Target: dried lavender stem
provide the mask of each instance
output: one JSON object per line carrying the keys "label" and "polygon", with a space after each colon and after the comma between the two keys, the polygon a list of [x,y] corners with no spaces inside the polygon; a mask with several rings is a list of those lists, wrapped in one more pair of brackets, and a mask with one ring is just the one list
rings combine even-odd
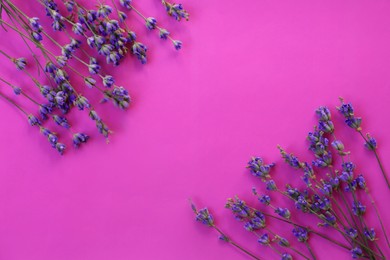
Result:
{"label": "dried lavender stem", "polygon": [[0,92],[0,96],[2,97],[10,103],[14,105],[16,107],[28,117],[28,113],[23,109],[15,102]]}
{"label": "dried lavender stem", "polygon": [[[246,254],[252,257],[253,259],[260,260],[260,258],[256,256],[236,243],[229,238],[228,238],[227,242],[229,243]],[[222,236],[225,237],[227,237],[217,226],[213,225],[212,227]]]}
{"label": "dried lavender stem", "polygon": [[[381,256],[368,247],[358,240],[357,240],[353,238],[348,238],[344,232],[339,228],[335,226],[331,226],[331,227],[339,232],[347,241],[351,239],[354,242],[358,244],[367,250],[371,251],[371,252],[377,256],[382,258],[382,256]],[[276,191],[294,201],[295,201],[294,199],[289,196],[285,193],[278,189],[276,189]],[[312,209],[308,208],[310,212],[317,216],[318,218],[322,220],[320,216],[314,211]]]}
{"label": "dried lavender stem", "polygon": [[[383,176],[386,182],[389,189],[390,189],[390,183],[388,179],[387,175],[380,159],[376,151],[376,148],[374,148],[373,151],[380,168]],[[363,134],[361,130],[357,130],[360,135],[367,144],[368,141],[364,135]]]}

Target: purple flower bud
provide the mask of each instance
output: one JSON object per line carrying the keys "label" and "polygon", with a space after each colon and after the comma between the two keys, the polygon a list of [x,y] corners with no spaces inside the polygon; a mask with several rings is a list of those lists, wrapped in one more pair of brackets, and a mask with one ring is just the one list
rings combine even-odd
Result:
{"label": "purple flower bud", "polygon": [[342,163],[342,166],[343,170],[349,172],[353,172],[353,171],[355,168],[356,167],[354,163],[352,162],[344,162],[346,163]]}
{"label": "purple flower bud", "polygon": [[64,3],[66,7],[69,12],[72,12],[75,4],[74,0],[68,0],[70,1],[65,1]]}
{"label": "purple flower bud", "polygon": [[101,68],[101,66],[96,63],[91,63],[90,65],[89,63],[88,70],[89,68],[89,73],[93,75],[98,74]]}
{"label": "purple flower bud", "polygon": [[119,11],[118,14],[119,19],[122,24],[127,18],[127,15],[123,12]]}
{"label": "purple flower bud", "polygon": [[354,215],[359,216],[363,215],[364,214],[366,210],[366,206],[364,206],[361,202],[357,201],[359,202],[354,202],[352,207],[352,211]]}
{"label": "purple flower bud", "polygon": [[109,5],[105,5],[101,4],[99,7],[98,11],[97,12],[98,16],[104,18],[108,16],[108,15],[112,13],[112,9]]}
{"label": "purple flower bud", "polygon": [[80,110],[84,110],[84,108],[90,108],[90,104],[87,98],[83,96],[80,96],[76,99],[75,104],[78,108]]}
{"label": "purple flower bud", "polygon": [[280,237],[279,240],[278,244],[283,247],[290,247],[290,244],[288,240],[282,237]]}
{"label": "purple flower bud", "polygon": [[29,19],[29,22],[32,29],[33,30],[38,33],[42,31],[42,27],[39,22],[39,18],[35,17],[33,17]]}
{"label": "purple flower bud", "polygon": [[344,150],[344,146],[342,142],[338,140],[334,140],[336,141],[333,141],[331,145],[332,145],[332,147],[338,151],[340,151],[340,152]]}
{"label": "purple flower bud", "polygon": [[259,243],[263,245],[268,245],[270,242],[269,235],[266,233],[262,235],[258,240]]}
{"label": "purple flower bud", "polygon": [[33,115],[30,114],[28,117],[29,124],[32,126],[39,125],[41,125],[41,123],[38,118]]}
{"label": "purple flower bud", "polygon": [[182,42],[178,40],[173,40],[173,43],[176,50],[180,50],[182,47]]}
{"label": "purple flower bud", "polygon": [[64,56],[57,56],[56,59],[57,62],[60,67],[64,67],[67,63],[67,58]]}
{"label": "purple flower bud", "polygon": [[87,87],[92,88],[95,86],[96,82],[96,80],[90,77],[86,77],[85,76],[84,81]]}
{"label": "purple flower bud", "polygon": [[355,179],[357,184],[361,189],[365,189],[366,187],[366,183],[364,178],[363,175],[360,175]]}
{"label": "purple flower bud", "polygon": [[258,200],[262,203],[266,205],[269,205],[271,200],[271,198],[267,195],[263,195],[259,197]]}
{"label": "purple flower bud", "polygon": [[271,191],[276,190],[277,190],[276,183],[272,180],[270,180],[266,182],[266,189]]}
{"label": "purple flower bud", "polygon": [[73,135],[73,143],[76,148],[78,148],[82,143],[86,143],[88,141],[89,137],[88,135],[81,133],[77,133]]}
{"label": "purple flower bud", "polygon": [[349,229],[345,229],[345,233],[350,237],[354,239],[355,238],[358,236],[358,231],[354,228],[347,228]]}
{"label": "purple flower bud", "polygon": [[52,113],[52,107],[47,105],[40,105],[39,108],[39,112],[41,116],[42,120],[46,120],[48,118],[47,115],[51,113]]}
{"label": "purple flower bud", "polygon": [[213,217],[210,213],[207,208],[203,208],[198,211],[196,215],[196,221],[200,222],[205,225],[209,226],[213,226],[214,225],[214,221]]}
{"label": "purple flower bud", "polygon": [[142,62],[140,63],[145,64],[147,61],[146,55],[147,49],[147,47],[141,43],[139,42],[134,42],[132,46],[132,53],[137,56],[137,58]]}
{"label": "purple flower bud", "polygon": [[65,145],[61,143],[57,143],[55,149],[56,147],[57,152],[58,151],[62,156],[64,152],[66,148],[66,147]]}
{"label": "purple flower bud", "polygon": [[320,121],[319,124],[319,130],[320,130],[326,133],[333,133],[334,129],[334,125],[332,121]]}
{"label": "purple flower bud", "polygon": [[376,233],[374,229],[372,227],[370,230],[366,228],[364,230],[364,234],[370,241],[374,241],[376,236]]}
{"label": "purple flower bud", "polygon": [[45,66],[45,72],[52,73],[54,73],[57,69],[57,67],[51,62],[47,62]]}
{"label": "purple flower bud", "polygon": [[284,218],[289,219],[291,215],[290,211],[286,208],[282,208],[278,207],[275,209],[275,213],[276,213],[280,216]]}
{"label": "purple flower bud", "polygon": [[359,117],[350,117],[352,118],[347,118],[345,121],[349,127],[350,127],[357,130],[358,131],[362,130],[361,129],[360,127],[362,119]]}
{"label": "purple flower bud", "polygon": [[127,34],[127,40],[130,42],[134,42],[136,40],[136,36],[135,32],[131,31],[128,31]]}
{"label": "purple flower bud", "polygon": [[75,23],[72,28],[72,30],[75,34],[80,35],[82,35],[84,33],[84,29],[81,23]]}
{"label": "purple flower bud", "polygon": [[342,105],[341,106],[337,108],[342,115],[347,118],[353,117],[354,115],[354,111],[353,107],[351,103],[346,104],[342,102]]}
{"label": "purple flower bud", "polygon": [[103,85],[108,88],[112,87],[114,85],[115,81],[113,77],[109,75],[106,75],[103,79]]}
{"label": "purple flower bud", "polygon": [[292,231],[294,236],[298,239],[299,242],[304,242],[308,240],[308,233],[306,229],[301,227],[295,227]]}
{"label": "purple flower bud", "polygon": [[35,32],[32,32],[31,34],[35,41],[39,42],[43,40],[43,38],[41,34],[37,32],[33,31]]}
{"label": "purple flower bud", "polygon": [[293,260],[293,258],[290,254],[286,253],[283,253],[281,257],[281,260]]}
{"label": "purple flower bud", "polygon": [[362,257],[363,255],[362,249],[360,247],[356,247],[352,249],[351,250],[352,258],[356,259]]}
{"label": "purple flower bud", "polygon": [[95,110],[91,110],[89,114],[90,118],[95,121],[99,121],[100,119],[100,118]]}
{"label": "purple flower bud", "polygon": [[18,71],[19,70],[24,70],[27,64],[27,62],[25,58],[19,58],[17,59],[13,59],[13,61]]}
{"label": "purple flower bud", "polygon": [[319,107],[316,111],[316,113],[320,121],[325,121],[325,122],[330,120],[331,119],[331,115],[330,110],[326,107],[320,106],[322,107]]}
{"label": "purple flower bud", "polygon": [[365,143],[365,147],[369,150],[375,150],[377,147],[377,143],[376,139],[372,137],[368,134],[367,135],[367,142]]}
{"label": "purple flower bud", "polygon": [[120,4],[124,7],[128,9],[131,9],[131,0],[120,0]]}
{"label": "purple flower bud", "polygon": [[21,88],[17,87],[14,87],[13,90],[16,95],[20,95],[22,92]]}
{"label": "purple flower bud", "polygon": [[66,118],[65,117],[61,117],[57,115],[53,115],[53,119],[57,125],[61,126],[67,129],[71,128],[70,127],[70,126]]}
{"label": "purple flower bud", "polygon": [[159,35],[161,39],[165,39],[165,41],[168,37],[170,33],[165,29],[161,28],[160,30],[159,28]]}

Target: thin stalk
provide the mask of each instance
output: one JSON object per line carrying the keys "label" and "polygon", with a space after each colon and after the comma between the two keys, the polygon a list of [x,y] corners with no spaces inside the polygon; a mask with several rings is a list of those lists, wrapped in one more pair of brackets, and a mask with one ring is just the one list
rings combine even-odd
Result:
{"label": "thin stalk", "polygon": [[[383,176],[387,184],[388,188],[390,188],[390,183],[389,181],[386,173],[382,163],[376,151],[376,148],[375,148],[371,151],[373,151],[375,156],[378,163]],[[363,134],[361,130],[358,130],[358,132],[365,142],[367,143],[368,141],[364,135]]]}
{"label": "thin stalk", "polygon": [[228,238],[227,242],[229,243],[244,253],[248,255],[254,259],[259,260],[260,260],[260,258],[256,256],[238,244],[236,243],[225,235],[217,226],[213,225],[212,227],[222,236]]}
{"label": "thin stalk", "polygon": [[0,96],[2,97],[17,108],[24,114],[25,114],[28,118],[29,114],[15,102],[0,92]]}

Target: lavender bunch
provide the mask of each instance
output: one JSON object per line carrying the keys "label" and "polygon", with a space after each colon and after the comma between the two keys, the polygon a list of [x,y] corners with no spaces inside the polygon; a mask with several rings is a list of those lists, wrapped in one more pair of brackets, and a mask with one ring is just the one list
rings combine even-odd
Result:
{"label": "lavender bunch", "polygon": [[[2,0],[0,4],[0,10],[4,15],[0,16],[0,23],[7,32],[17,34],[26,46],[30,57],[16,57],[0,48],[0,54],[15,65],[17,71],[30,79],[35,88],[35,93],[27,94],[24,86],[18,86],[17,82],[11,82],[4,77],[0,75],[0,81],[12,89],[14,94],[35,105],[40,119],[22,107],[24,100],[13,101],[5,93],[1,93],[3,99],[14,105],[27,116],[29,123],[34,126],[38,126],[53,146],[63,155],[66,146],[58,141],[57,134],[42,127],[46,121],[52,120],[59,126],[70,132],[72,144],[77,148],[88,141],[90,137],[85,133],[74,130],[66,116],[74,109],[81,111],[87,111],[86,116],[96,124],[97,131],[105,137],[107,141],[112,132],[97,111],[95,107],[82,92],[87,91],[101,97],[101,103],[111,102],[117,107],[124,110],[130,106],[132,101],[129,91],[125,88],[117,84],[113,76],[105,72],[102,66],[102,62],[118,67],[129,54],[134,56],[143,64],[147,62],[147,46],[139,41],[135,32],[130,29],[131,25],[127,18],[131,13],[141,18],[148,30],[158,29],[160,38],[172,41],[174,47],[178,50],[182,47],[181,41],[173,39],[168,31],[158,25],[155,18],[145,16],[137,9],[130,0],[120,0],[117,5],[116,0],[112,0],[110,4],[101,2],[94,8],[86,8],[81,1],[73,0],[60,1],[52,0],[34,0],[42,9],[42,14],[48,16],[51,21],[50,27],[41,23],[40,15],[30,16],[10,0]],[[65,36],[67,42],[63,44],[56,40],[55,33]],[[81,69],[70,62],[72,59],[84,69]],[[55,49],[47,49],[46,44],[54,45]],[[85,84],[80,86],[77,80],[81,80]],[[178,6],[174,5],[173,10],[177,10]],[[38,77],[42,72],[44,77]],[[40,53],[43,58],[38,58]]]}
{"label": "lavender bunch", "polygon": [[[313,160],[309,162],[303,161],[293,154],[278,146],[282,159],[293,169],[297,172],[296,176],[302,180],[301,185],[297,186],[288,181],[284,183],[278,182],[273,179],[276,163],[267,164],[261,157],[252,157],[247,166],[251,174],[265,184],[260,194],[255,187],[251,190],[261,204],[269,210],[262,210],[258,207],[249,206],[242,200],[237,197],[228,200],[226,208],[230,209],[236,219],[244,223],[244,228],[257,236],[257,243],[270,247],[282,259],[292,259],[295,254],[308,259],[305,253],[296,250],[283,234],[277,234],[267,227],[266,219],[282,222],[291,226],[291,232],[298,242],[303,243],[306,247],[311,259],[317,259],[314,248],[310,245],[311,237],[318,237],[341,248],[350,252],[352,258],[387,259],[377,241],[380,236],[384,237],[390,249],[390,244],[377,207],[369,191],[364,175],[356,170],[356,163],[350,159],[351,152],[347,150],[342,141],[336,137],[335,128],[330,110],[326,107],[319,107],[316,111],[318,122],[313,131],[309,132],[307,136],[309,150],[313,155]],[[350,106],[343,103],[342,107],[337,108],[346,118],[347,125],[360,132],[360,119],[354,117]],[[293,220],[294,212],[300,212],[317,220],[317,225],[312,227],[300,222],[301,219]],[[377,217],[381,230],[375,230],[364,216],[369,209],[373,209]],[[280,196],[291,202],[291,207],[287,208],[280,207],[272,202],[271,196]],[[333,230],[342,237],[342,241],[329,236],[327,229]],[[372,150],[373,144],[377,144],[366,139],[366,147]],[[371,207],[363,202],[362,196],[366,196],[371,203]],[[291,250],[290,252],[279,250],[278,246]]]}

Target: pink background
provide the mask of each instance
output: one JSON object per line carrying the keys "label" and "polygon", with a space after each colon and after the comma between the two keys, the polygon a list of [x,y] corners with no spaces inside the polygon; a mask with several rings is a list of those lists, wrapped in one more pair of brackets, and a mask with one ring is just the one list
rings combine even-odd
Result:
{"label": "pink background", "polygon": [[[247,259],[243,255],[219,240],[213,231],[196,223],[188,203],[190,197],[201,207],[206,205],[211,208],[221,228],[251,250],[268,259],[278,259],[277,255],[256,243],[256,238],[244,230],[224,207],[225,199],[236,194],[256,205],[256,200],[251,194],[251,186],[263,186],[244,169],[251,155],[259,155],[270,161],[277,161],[278,177],[298,175],[281,163],[276,147],[277,143],[308,160],[312,157],[306,151],[305,137],[315,123],[314,110],[321,105],[336,107],[339,95],[354,103],[358,115],[364,117],[363,128],[375,135],[379,143],[379,152],[389,173],[390,141],[389,133],[390,89],[390,1],[245,1],[182,1],[191,13],[191,22],[178,24],[164,16],[158,1],[133,1],[142,10],[154,15],[184,43],[184,48],[179,54],[166,42],[162,42],[153,34],[147,34],[138,17],[131,17],[142,40],[149,46],[150,63],[143,67],[131,57],[114,72],[119,84],[127,86],[134,100],[132,107],[125,113],[108,105],[97,108],[115,132],[109,145],[95,133],[93,124],[81,113],[70,116],[78,129],[85,130],[92,136],[89,144],[78,151],[71,149],[61,158],[38,133],[29,127],[21,114],[5,102],[0,101],[1,127],[0,144],[0,260],[68,259]],[[347,148],[353,151],[352,158],[358,165],[358,171],[363,172],[379,207],[386,226],[390,225],[389,194],[373,155],[364,149],[360,138],[352,130],[343,127],[341,117],[334,112],[334,122]],[[349,260],[349,253],[316,239],[312,243],[320,259],[328,259],[332,256]],[[2,58],[0,71],[9,79],[19,82],[20,74]],[[2,43],[9,49],[19,39],[1,31]],[[371,208],[368,217],[380,236],[379,245],[386,246]],[[303,220],[301,215],[294,213],[292,219],[316,225],[312,215]],[[277,229],[290,238],[291,226],[281,226]],[[29,3],[25,10],[43,13],[38,6]],[[97,93],[92,90],[83,90],[89,98]],[[14,55],[26,55],[26,51],[18,50]],[[296,246],[306,252],[300,244]]]}

